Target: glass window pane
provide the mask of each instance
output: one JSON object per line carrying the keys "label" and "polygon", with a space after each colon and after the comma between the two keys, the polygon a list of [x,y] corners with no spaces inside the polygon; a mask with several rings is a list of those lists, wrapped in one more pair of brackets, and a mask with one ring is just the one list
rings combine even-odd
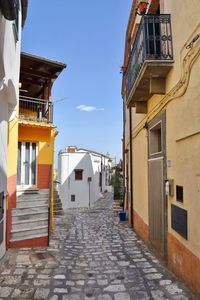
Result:
{"label": "glass window pane", "polygon": [[30,144],[31,143],[27,142],[25,144],[25,163],[24,161],[25,165],[25,185],[29,185],[30,180],[29,179],[30,175],[29,177],[29,173],[30,157]]}

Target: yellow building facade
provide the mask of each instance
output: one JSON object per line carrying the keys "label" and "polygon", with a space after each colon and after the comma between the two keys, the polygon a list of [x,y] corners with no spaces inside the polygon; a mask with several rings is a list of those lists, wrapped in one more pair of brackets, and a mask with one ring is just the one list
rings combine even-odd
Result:
{"label": "yellow building facade", "polygon": [[38,246],[48,245],[49,235],[49,231],[53,224],[53,177],[54,155],[54,146],[55,138],[58,133],[56,127],[53,123],[53,104],[51,101],[51,91],[53,83],[66,65],[58,62],[22,52],[21,57],[20,87],[19,103],[16,118],[9,123],[8,162],[8,190],[7,213],[7,246],[13,248],[17,247]]}
{"label": "yellow building facade", "polygon": [[140,1],[133,1],[127,29],[126,38],[122,92],[124,103],[124,169],[126,187],[125,200],[125,206],[129,211],[129,220],[135,230],[143,239],[146,243],[151,245],[159,255],[167,261],[169,268],[186,282],[185,283],[200,297],[200,233],[198,223],[198,217],[200,213],[200,132],[200,78],[199,74],[200,58],[200,23],[199,19],[200,5],[198,0],[189,1],[157,0],[147,1],[146,9],[140,10]]}

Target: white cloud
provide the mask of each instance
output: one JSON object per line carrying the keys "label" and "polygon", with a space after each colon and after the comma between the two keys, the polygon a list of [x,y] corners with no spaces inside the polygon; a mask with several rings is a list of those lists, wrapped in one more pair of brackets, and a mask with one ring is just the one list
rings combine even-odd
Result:
{"label": "white cloud", "polygon": [[98,108],[94,106],[82,105],[80,105],[76,107],[78,110],[89,112],[94,111],[98,111],[96,110],[102,111],[105,109],[103,108]]}

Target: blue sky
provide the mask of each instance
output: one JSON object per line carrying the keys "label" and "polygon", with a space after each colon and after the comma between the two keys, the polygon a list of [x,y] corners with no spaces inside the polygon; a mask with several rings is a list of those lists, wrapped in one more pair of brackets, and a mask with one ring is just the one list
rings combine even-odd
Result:
{"label": "blue sky", "polygon": [[120,67],[123,63],[123,58],[125,35],[132,0],[103,0],[99,1],[91,0],[29,0],[28,17],[23,31],[22,40],[22,49],[23,51],[53,59],[67,64],[67,67],[55,82],[52,91],[52,97],[54,101],[67,97],[67,99],[63,101],[55,103],[54,110],[54,122],[58,128],[59,134],[56,139],[55,153],[57,157],[58,151],[68,145],[76,145],[77,147],[88,148],[105,153],[109,152],[113,158],[116,154],[118,160],[121,156],[122,116],[121,81]]}

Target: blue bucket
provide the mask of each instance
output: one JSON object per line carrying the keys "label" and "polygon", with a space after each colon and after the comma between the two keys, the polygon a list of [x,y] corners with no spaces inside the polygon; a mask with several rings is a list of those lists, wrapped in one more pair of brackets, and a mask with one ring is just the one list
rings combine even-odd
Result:
{"label": "blue bucket", "polygon": [[119,212],[119,217],[120,221],[126,221],[126,212],[122,211],[123,212]]}

